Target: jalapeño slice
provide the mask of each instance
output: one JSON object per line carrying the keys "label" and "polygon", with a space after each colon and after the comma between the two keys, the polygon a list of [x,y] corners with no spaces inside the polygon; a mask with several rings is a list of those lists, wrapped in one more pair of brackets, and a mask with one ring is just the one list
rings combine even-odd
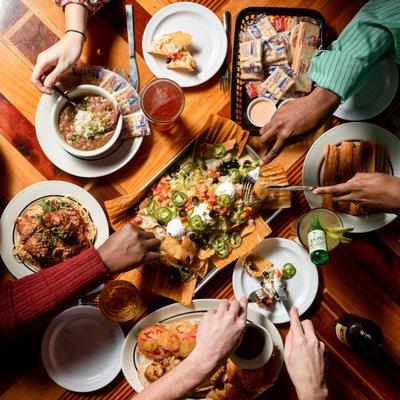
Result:
{"label": "jalape\u00f1o slice", "polygon": [[285,279],[289,279],[293,277],[296,273],[296,269],[294,265],[291,263],[286,263],[282,268],[282,272],[283,276]]}
{"label": "jalape\u00f1o slice", "polygon": [[230,206],[232,202],[232,198],[227,194],[224,194],[217,196],[217,202],[218,206],[224,207],[228,207]]}
{"label": "jalape\u00f1o slice", "polygon": [[226,155],[227,151],[224,145],[220,144],[215,144],[211,149],[210,153],[212,157],[217,158],[222,158]]}
{"label": "jalape\u00f1o slice", "polygon": [[173,204],[177,207],[181,207],[185,204],[187,200],[187,196],[183,193],[179,191],[174,191],[172,194],[172,200]]}
{"label": "jalape\u00f1o slice", "polygon": [[232,183],[235,184],[239,183],[241,178],[241,176],[239,170],[240,169],[235,168],[232,168],[228,169],[229,174],[231,178]]}
{"label": "jalape\u00f1o slice", "polygon": [[202,231],[204,228],[204,223],[202,219],[199,215],[195,215],[189,219],[189,227],[195,231]]}
{"label": "jalape\u00f1o slice", "polygon": [[240,233],[237,232],[233,232],[229,239],[229,244],[232,248],[236,248],[240,247],[241,243],[242,243],[242,239]]}
{"label": "jalape\u00f1o slice", "polygon": [[156,208],[156,204],[155,200],[151,200],[149,204],[146,208],[146,211],[148,215],[152,215],[154,212]]}
{"label": "jalape\u00f1o slice", "polygon": [[168,207],[163,206],[158,208],[157,208],[154,213],[154,217],[159,221],[164,222],[162,223],[167,223],[171,220],[173,215],[171,211]]}

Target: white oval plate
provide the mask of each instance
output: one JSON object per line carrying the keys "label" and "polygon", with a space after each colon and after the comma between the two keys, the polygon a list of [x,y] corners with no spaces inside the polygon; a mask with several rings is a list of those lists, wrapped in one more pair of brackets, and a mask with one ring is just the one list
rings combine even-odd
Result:
{"label": "white oval plate", "polygon": [[[142,44],[143,52],[146,63],[153,74],[159,78],[168,78],[176,82],[182,87],[191,87],[199,85],[205,82],[215,75],[222,65],[227,53],[227,38],[222,24],[218,17],[209,9],[199,4],[184,2],[169,5],[161,9],[151,18],[146,27],[143,35]],[[196,59],[197,71],[193,73],[183,72],[168,69],[166,61],[164,58],[154,56],[148,53],[147,50],[154,39],[158,39],[165,34],[177,31],[182,31],[188,33],[193,36],[191,48],[193,48],[192,53]]]}
{"label": "white oval plate", "polygon": [[92,178],[101,177],[112,173],[120,169],[124,166],[134,157],[141,145],[143,138],[128,139],[118,142],[108,155],[92,160],[87,160],[81,159],[72,155],[63,149],[58,143],[52,131],[50,116],[53,108],[59,96],[56,93],[52,95],[43,95],[40,100],[36,111],[35,124],[36,134],[40,145],[47,158],[56,166],[60,169],[72,175],[87,178]]}
{"label": "white oval plate", "polygon": [[[351,122],[334,127],[326,132],[316,140],[309,150],[304,162],[303,171],[303,185],[320,186],[322,181],[324,158],[324,146],[327,144],[338,144],[345,140],[373,140],[386,148],[388,152],[393,175],[400,176],[400,140],[387,130],[379,126],[364,122]],[[373,231],[383,227],[395,219],[396,215],[383,213],[366,216],[353,216],[343,213],[339,213],[344,225],[350,227],[354,227],[353,233],[363,233]],[[311,192],[305,192],[305,196],[311,208],[321,207],[322,197]]]}
{"label": "white oval plate", "polygon": [[36,272],[33,268],[23,263],[18,262],[12,253],[12,249],[16,239],[15,224],[17,217],[30,205],[39,201],[44,197],[53,196],[69,196],[75,199],[88,210],[94,224],[97,228],[97,237],[94,245],[97,247],[106,241],[109,235],[109,229],[106,216],[101,206],[93,196],[81,187],[71,183],[60,181],[45,181],[29,186],[16,195],[9,203],[2,214],[0,222],[0,252],[3,260],[6,266],[13,275],[18,279]]}
{"label": "white oval plate", "polygon": [[368,72],[366,79],[367,84],[337,108],[333,115],[339,118],[351,121],[358,121],[368,119],[373,117],[384,111],[390,105],[396,94],[399,81],[399,75],[397,66],[393,54],[374,65]]}
{"label": "white oval plate", "polygon": [[[275,267],[280,268],[286,263],[292,263],[295,267],[297,271],[294,277],[286,281],[289,305],[298,307],[299,315],[301,315],[312,305],[317,293],[319,280],[316,266],[311,261],[308,252],[301,246],[295,242],[287,239],[279,238],[271,238],[263,240],[254,249],[258,254],[273,262]],[[234,293],[238,300],[243,296],[248,297],[252,292],[260,287],[261,278],[255,278],[250,276],[237,262],[233,272],[232,281]],[[284,323],[289,321],[290,319],[283,305],[279,302],[275,302],[273,306],[267,309],[259,306],[253,302],[248,305],[250,309],[256,310],[274,323]]]}
{"label": "white oval plate", "polygon": [[121,349],[125,338],[122,329],[118,324],[107,320],[97,308],[88,306],[78,306],[66,310],[54,318],[49,325],[42,340],[41,351],[43,365],[49,375],[57,384],[66,389],[77,392],[88,392],[100,389],[112,381],[118,374],[121,369]]}
{"label": "white oval plate", "polygon": [[[122,371],[129,384],[138,392],[142,391],[143,387],[138,376],[138,366],[144,358],[138,352],[136,339],[139,332],[143,329],[158,323],[169,322],[186,319],[199,320],[209,310],[218,308],[221,300],[213,299],[201,299],[194,300],[191,306],[187,307],[176,303],[157,310],[139,321],[131,330],[126,337],[122,350]],[[281,369],[283,361],[283,342],[278,330],[267,318],[251,309],[248,309],[247,319],[255,324],[265,327],[269,332],[274,343],[280,350],[280,356],[276,359],[271,376],[271,382],[275,381]]]}

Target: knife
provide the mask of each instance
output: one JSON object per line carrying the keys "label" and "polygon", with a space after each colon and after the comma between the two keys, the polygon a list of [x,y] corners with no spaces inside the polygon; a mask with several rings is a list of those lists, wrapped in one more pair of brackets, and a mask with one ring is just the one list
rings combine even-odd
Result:
{"label": "knife", "polygon": [[137,66],[135,56],[134,30],[134,26],[133,9],[132,5],[125,5],[126,11],[127,30],[128,38],[129,51],[130,63],[130,76],[132,84],[136,91],[138,91],[139,85],[139,79]]}
{"label": "knife", "polygon": [[304,186],[298,185],[300,186],[293,185],[289,185],[287,186],[268,186],[267,189],[270,190],[276,190],[295,191],[312,191],[318,187],[316,186]]}

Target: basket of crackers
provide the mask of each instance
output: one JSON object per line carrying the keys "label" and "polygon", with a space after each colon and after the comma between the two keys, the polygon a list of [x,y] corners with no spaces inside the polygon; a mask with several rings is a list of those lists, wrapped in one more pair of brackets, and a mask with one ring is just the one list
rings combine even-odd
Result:
{"label": "basket of crackers", "polygon": [[238,14],[236,21],[232,65],[231,118],[240,125],[254,134],[258,133],[259,127],[250,122],[247,111],[250,104],[256,98],[268,99],[278,106],[285,100],[298,98],[306,95],[313,90],[313,82],[308,78],[307,73],[312,57],[325,44],[326,24],[322,15],[316,11],[311,9],[251,7],[243,10]]}

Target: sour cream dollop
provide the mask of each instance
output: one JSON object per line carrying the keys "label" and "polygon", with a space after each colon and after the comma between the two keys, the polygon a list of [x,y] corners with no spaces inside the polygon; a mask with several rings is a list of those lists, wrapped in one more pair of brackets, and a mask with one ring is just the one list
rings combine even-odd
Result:
{"label": "sour cream dollop", "polygon": [[185,228],[180,219],[178,218],[173,218],[167,225],[166,227],[167,233],[171,236],[176,239],[182,239],[185,234]]}
{"label": "sour cream dollop", "polygon": [[211,220],[210,216],[209,215],[209,211],[206,203],[199,203],[193,210],[193,212],[191,216],[192,217],[196,215],[200,216],[203,221],[207,220]]}
{"label": "sour cream dollop", "polygon": [[226,181],[222,183],[216,188],[215,192],[217,196],[224,195],[228,195],[232,198],[235,198],[235,186],[230,181]]}

